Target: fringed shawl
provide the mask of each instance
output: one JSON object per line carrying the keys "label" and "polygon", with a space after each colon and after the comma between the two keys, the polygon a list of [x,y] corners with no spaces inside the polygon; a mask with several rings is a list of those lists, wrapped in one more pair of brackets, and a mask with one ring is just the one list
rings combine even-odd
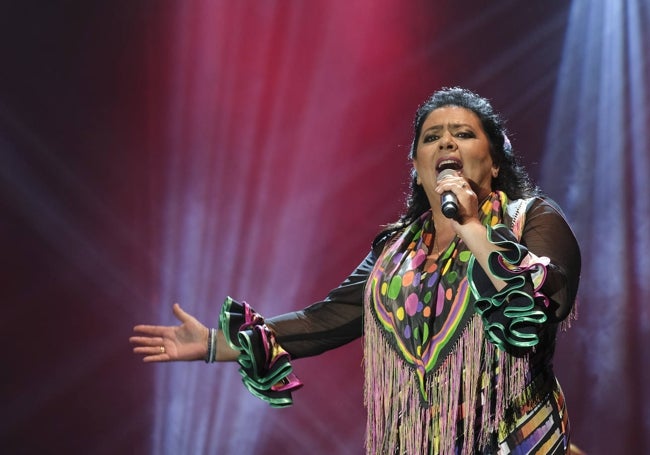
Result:
{"label": "fringed shawl", "polygon": [[[429,211],[387,245],[378,259],[366,285],[364,330],[365,386],[365,401],[368,411],[366,446],[368,454],[471,454],[493,442],[496,433],[503,427],[508,409],[515,405],[523,405],[531,398],[526,386],[531,382],[529,355],[517,356],[507,355],[488,339],[481,315],[475,311],[476,298],[471,291],[475,290],[468,280],[475,258],[458,238],[442,253],[435,266],[424,270],[432,228]],[[504,193],[496,192],[480,207],[482,220],[489,233],[504,222],[510,225],[518,238],[523,228],[526,201],[509,202]],[[533,308],[538,302],[530,300],[525,305],[526,318],[541,314]],[[527,272],[517,269],[513,274]]]}

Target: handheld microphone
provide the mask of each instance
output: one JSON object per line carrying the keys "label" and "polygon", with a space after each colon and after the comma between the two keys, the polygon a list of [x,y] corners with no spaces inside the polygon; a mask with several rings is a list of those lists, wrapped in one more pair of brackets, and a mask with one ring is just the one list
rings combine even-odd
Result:
{"label": "handheld microphone", "polygon": [[[455,218],[458,212],[458,201],[456,196],[452,191],[446,191],[441,194],[441,210],[444,215],[448,218]],[[455,176],[455,171],[452,169],[443,169],[438,176],[437,181],[439,182],[446,178],[450,177]]]}

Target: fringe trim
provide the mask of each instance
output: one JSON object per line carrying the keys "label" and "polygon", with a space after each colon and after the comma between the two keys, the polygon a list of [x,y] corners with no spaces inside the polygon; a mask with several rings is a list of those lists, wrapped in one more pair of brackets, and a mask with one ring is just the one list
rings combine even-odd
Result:
{"label": "fringe trim", "polygon": [[528,356],[517,358],[503,353],[485,339],[481,317],[475,314],[464,331],[453,350],[437,370],[426,375],[426,386],[430,399],[428,406],[422,404],[416,375],[412,367],[404,362],[389,344],[374,318],[365,318],[365,403],[368,413],[366,437],[366,450],[368,454],[456,454],[469,455],[489,444],[493,436],[508,419],[506,412],[514,405],[524,405],[533,398],[526,391],[529,365]]}
{"label": "fringe trim", "polygon": [[561,321],[559,325],[560,331],[564,332],[568,331],[568,329],[572,327],[572,323],[578,320],[579,314],[578,307],[580,303],[576,300],[573,305],[569,314],[566,318]]}

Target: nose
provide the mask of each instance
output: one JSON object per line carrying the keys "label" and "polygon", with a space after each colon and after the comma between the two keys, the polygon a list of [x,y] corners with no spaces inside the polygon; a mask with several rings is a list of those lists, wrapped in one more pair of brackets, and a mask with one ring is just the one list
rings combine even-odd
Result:
{"label": "nose", "polygon": [[453,135],[448,132],[445,132],[439,141],[439,148],[440,150],[449,149],[453,149],[457,146],[456,145]]}

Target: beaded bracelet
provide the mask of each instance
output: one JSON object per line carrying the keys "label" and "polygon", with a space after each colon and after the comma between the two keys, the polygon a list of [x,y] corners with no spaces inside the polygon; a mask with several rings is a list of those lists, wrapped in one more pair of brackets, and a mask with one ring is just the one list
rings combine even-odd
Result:
{"label": "beaded bracelet", "polygon": [[209,331],[207,346],[207,352],[205,360],[206,363],[211,363],[216,361],[216,329],[212,327]]}

